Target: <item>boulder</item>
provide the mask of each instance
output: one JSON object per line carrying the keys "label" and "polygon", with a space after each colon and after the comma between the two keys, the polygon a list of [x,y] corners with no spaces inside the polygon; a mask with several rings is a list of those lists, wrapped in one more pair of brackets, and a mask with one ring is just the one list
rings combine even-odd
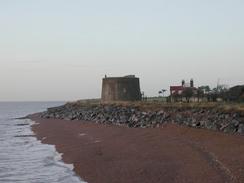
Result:
{"label": "boulder", "polygon": [[238,128],[238,133],[243,134],[244,134],[244,124],[240,124]]}
{"label": "boulder", "polygon": [[226,133],[234,133],[238,130],[235,125],[236,124],[229,123],[224,129],[223,131]]}
{"label": "boulder", "polygon": [[76,106],[68,104],[60,107],[51,108],[44,112],[39,115],[43,118],[51,118],[71,120],[82,120],[93,121],[97,123],[102,123],[120,125],[137,128],[138,127],[144,128],[149,127],[147,128],[153,127],[153,128],[162,126],[165,123],[175,123],[179,125],[183,125],[191,127],[200,128],[204,128],[214,130],[222,131],[228,133],[237,133],[244,134],[244,119],[243,114],[235,112],[222,112],[215,109],[203,109],[199,108],[195,109],[183,108],[168,108],[157,111],[141,111],[136,107],[127,107],[111,105],[84,106]]}

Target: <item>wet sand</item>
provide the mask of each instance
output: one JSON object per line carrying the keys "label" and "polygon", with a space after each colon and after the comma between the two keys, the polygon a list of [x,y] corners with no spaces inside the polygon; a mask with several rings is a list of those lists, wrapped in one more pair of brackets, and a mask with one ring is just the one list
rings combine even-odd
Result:
{"label": "wet sand", "polygon": [[153,129],[131,128],[124,127],[103,125],[81,121],[72,121],[32,118],[39,124],[33,126],[33,130],[39,139],[43,139],[42,142],[55,145],[58,152],[63,153],[63,160],[68,163],[73,163],[75,168],[75,172],[83,179],[89,183],[193,183],[207,183],[244,182],[244,136],[231,135],[200,129],[196,129],[172,125],[167,125],[159,129]]}

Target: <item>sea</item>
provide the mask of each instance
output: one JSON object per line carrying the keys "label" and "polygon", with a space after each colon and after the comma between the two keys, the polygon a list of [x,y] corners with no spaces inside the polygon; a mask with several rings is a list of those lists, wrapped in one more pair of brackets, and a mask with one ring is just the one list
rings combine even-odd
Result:
{"label": "sea", "polygon": [[61,158],[61,154],[58,153],[53,145],[42,144],[35,136],[31,129],[31,125],[35,123],[28,119],[15,119],[34,113],[43,111],[47,108],[62,105],[64,102],[0,102],[0,183],[85,183],[73,172],[73,165],[64,163]]}

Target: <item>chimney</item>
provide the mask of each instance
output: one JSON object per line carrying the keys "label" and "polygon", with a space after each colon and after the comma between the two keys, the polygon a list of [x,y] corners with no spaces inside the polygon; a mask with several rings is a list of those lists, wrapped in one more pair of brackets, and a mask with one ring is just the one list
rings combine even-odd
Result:
{"label": "chimney", "polygon": [[185,84],[185,80],[182,80],[182,85],[184,88]]}
{"label": "chimney", "polygon": [[192,78],[190,81],[190,87],[194,87],[194,82]]}

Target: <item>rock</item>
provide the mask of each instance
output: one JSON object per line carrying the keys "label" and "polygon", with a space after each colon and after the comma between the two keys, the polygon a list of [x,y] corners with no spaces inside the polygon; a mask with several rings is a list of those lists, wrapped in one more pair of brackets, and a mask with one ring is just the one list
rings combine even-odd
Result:
{"label": "rock", "polygon": [[135,114],[136,112],[136,110],[134,109],[130,109],[130,113]]}
{"label": "rock", "polygon": [[157,121],[151,121],[151,123],[154,127],[157,123]]}
{"label": "rock", "polygon": [[229,114],[225,114],[225,119],[227,119],[231,116]]}
{"label": "rock", "polygon": [[196,122],[191,125],[194,127],[200,127],[201,125],[201,123],[200,122]]}
{"label": "rock", "polygon": [[157,112],[157,115],[161,116],[160,115],[162,116],[166,113],[162,110],[161,110]]}
{"label": "rock", "polygon": [[128,127],[130,127],[130,128],[134,126],[133,123],[128,123]]}
{"label": "rock", "polygon": [[235,118],[237,118],[239,116],[238,113],[233,113],[232,117]]}
{"label": "rock", "polygon": [[145,116],[149,113],[146,112],[142,112],[140,113]]}
{"label": "rock", "polygon": [[175,119],[176,122],[183,123],[183,118],[181,114],[176,114]]}
{"label": "rock", "polygon": [[238,128],[238,133],[243,134],[244,134],[244,124],[240,124]]}
{"label": "rock", "polygon": [[215,130],[217,130],[218,129],[215,121],[211,121],[207,120],[206,122],[205,120],[205,127],[204,128]]}
{"label": "rock", "polygon": [[137,123],[139,120],[139,119],[134,113],[131,118],[132,121]]}
{"label": "rock", "polygon": [[222,131],[228,133],[233,133],[237,132],[244,135],[244,120],[243,115],[236,112],[222,112],[215,109],[204,109],[198,108],[194,109],[180,108],[167,108],[156,112],[154,111],[141,111],[136,107],[126,107],[111,105],[98,105],[94,107],[92,106],[78,106],[67,104],[66,105],[58,107],[48,109],[48,110],[40,114],[41,117],[46,118],[51,118],[71,120],[83,120],[92,121],[98,123],[121,125],[135,128],[139,127],[143,128],[148,127],[159,127],[166,123],[174,123],[191,127],[200,128],[204,128],[214,130]]}
{"label": "rock", "polygon": [[128,119],[126,115],[123,115],[119,117],[121,119],[119,119],[121,123],[126,123]]}
{"label": "rock", "polygon": [[231,125],[232,124],[236,127],[238,127],[240,123],[238,120],[234,119],[231,121]]}
{"label": "rock", "polygon": [[227,133],[235,133],[237,130],[236,126],[233,124],[232,123],[228,124],[228,125],[225,129],[224,127],[224,132]]}
{"label": "rock", "polygon": [[113,111],[113,107],[109,105],[108,105],[104,107],[104,111],[109,113]]}

